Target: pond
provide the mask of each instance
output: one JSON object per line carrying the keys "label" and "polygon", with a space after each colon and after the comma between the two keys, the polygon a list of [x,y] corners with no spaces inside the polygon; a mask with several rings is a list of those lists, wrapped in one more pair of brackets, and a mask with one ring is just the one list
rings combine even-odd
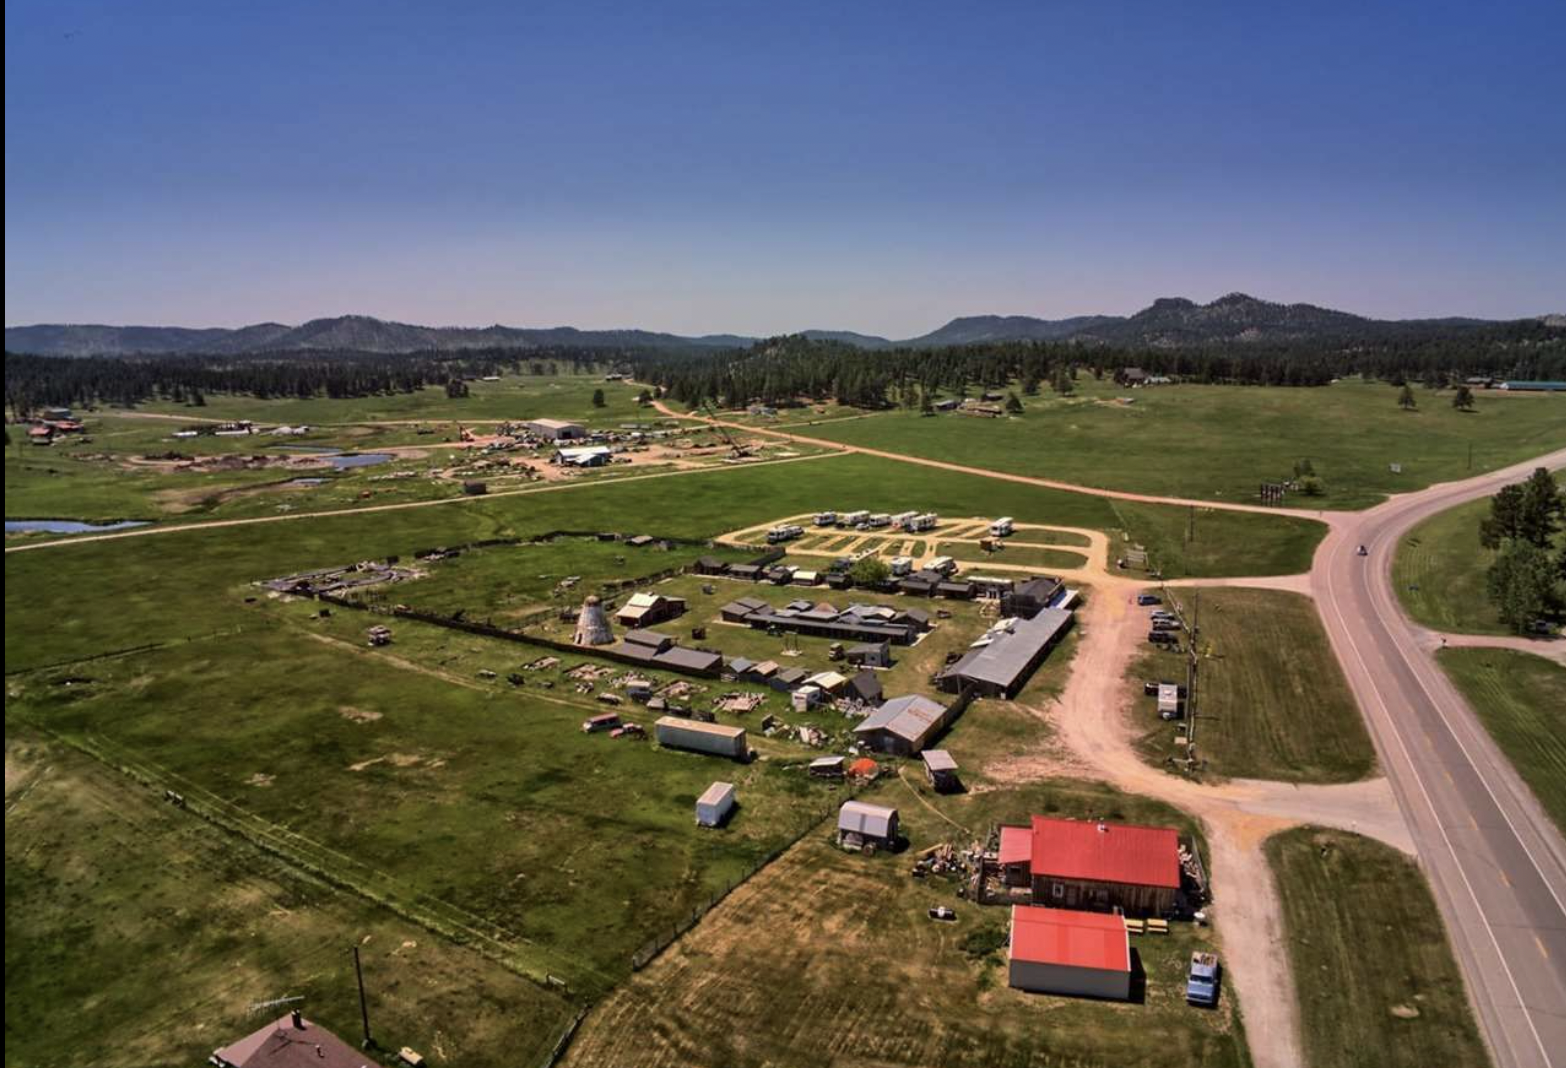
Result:
{"label": "pond", "polygon": [[5,523],[5,533],[29,533],[36,532],[62,534],[115,531],[148,525],[146,521],[124,521],[104,523],[95,523],[63,519],[13,520],[7,519]]}
{"label": "pond", "polygon": [[387,462],[393,458],[390,453],[342,453],[327,455],[323,457],[335,468],[342,470],[369,466]]}

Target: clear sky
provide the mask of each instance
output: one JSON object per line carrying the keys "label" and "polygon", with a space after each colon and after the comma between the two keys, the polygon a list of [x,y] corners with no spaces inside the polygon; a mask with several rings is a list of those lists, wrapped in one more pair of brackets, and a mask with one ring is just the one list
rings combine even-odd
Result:
{"label": "clear sky", "polygon": [[436,325],[634,326],[683,332],[774,333],[819,326],[910,337],[960,314],[1129,313],[1166,294],[1208,300],[1233,290],[1390,317],[1460,314],[1506,317],[1566,311],[1566,2],[1233,3],[1038,2],[1011,6],[950,3],[469,3],[6,0],[5,101],[6,324],[49,321],[221,325],[355,313]]}

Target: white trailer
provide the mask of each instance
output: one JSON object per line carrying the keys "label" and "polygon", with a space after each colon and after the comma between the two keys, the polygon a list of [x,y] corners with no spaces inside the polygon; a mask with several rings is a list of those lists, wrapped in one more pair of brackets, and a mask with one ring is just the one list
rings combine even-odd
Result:
{"label": "white trailer", "polygon": [[857,527],[861,524],[868,523],[871,517],[868,511],[860,510],[846,513],[841,517],[843,523],[850,527]]}
{"label": "white trailer", "polygon": [[1010,536],[1014,531],[1014,519],[1011,517],[1001,517],[991,523],[989,528],[991,536],[998,537],[1003,537]]}
{"label": "white trailer", "polygon": [[892,515],[885,513],[875,513],[870,515],[867,521],[872,528],[883,528],[891,526],[893,522]]}
{"label": "white trailer", "polygon": [[663,747],[681,749],[740,760],[749,756],[746,732],[743,728],[733,727],[670,716],[664,716],[655,723],[656,741]]}
{"label": "white trailer", "polygon": [[932,559],[927,565],[928,569],[949,576],[958,570],[956,560],[948,556],[939,556]]}
{"label": "white trailer", "polygon": [[911,574],[912,570],[913,562],[911,558],[907,556],[897,556],[892,558],[889,565],[890,569],[890,574],[895,577],[905,576]]}
{"label": "white trailer", "polygon": [[816,514],[814,521],[817,526],[834,526],[838,520],[837,514],[832,511],[824,511]]}
{"label": "white trailer", "polygon": [[695,806],[696,825],[706,827],[721,827],[736,805],[736,789],[733,783],[719,781],[712,783],[709,787],[698,799]]}

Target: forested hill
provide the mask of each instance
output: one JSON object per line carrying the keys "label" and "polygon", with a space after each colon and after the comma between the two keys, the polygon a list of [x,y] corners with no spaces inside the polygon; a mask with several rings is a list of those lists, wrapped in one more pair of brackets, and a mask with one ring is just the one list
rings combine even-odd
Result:
{"label": "forested hill", "polygon": [[750,344],[754,339],[725,335],[692,338],[641,330],[580,330],[570,327],[545,328],[487,327],[428,327],[352,315],[313,320],[295,327],[269,322],[236,329],[45,324],[5,328],[6,351],[52,356],[195,354],[208,355],[315,352],[351,352],[393,354],[509,349],[540,350],[564,346],[601,349],[697,349]]}
{"label": "forested hill", "polygon": [[1511,323],[1437,327],[1408,332],[1347,332],[1335,341],[1226,340],[1176,346],[1085,344],[1078,341],[1011,342],[923,348],[901,347],[869,352],[844,343],[795,336],[770,339],[742,352],[650,355],[638,369],[637,378],[656,384],[677,400],[693,404],[709,398],[728,404],[790,404],[799,398],[828,399],[869,408],[893,405],[913,406],[936,394],[965,395],[976,388],[1036,390],[1041,384],[1067,390],[1070,375],[1084,371],[1101,377],[1129,367],[1196,382],[1299,386],[1323,385],[1335,378],[1357,375],[1397,382],[1413,380],[1440,387],[1473,375],[1526,379],[1566,379],[1566,327],[1533,319]]}
{"label": "forested hill", "polygon": [[[351,315],[314,320],[295,327],[269,321],[237,329],[46,324],[5,328],[6,350],[53,356],[185,354],[219,355],[294,352],[430,353],[504,349],[535,350],[557,347],[690,351],[749,347],[760,339],[730,333],[689,337],[643,330],[579,330],[575,328],[465,327],[428,327]],[[841,342],[864,350],[923,349],[1020,341],[1074,341],[1084,345],[1167,347],[1372,339],[1420,338],[1500,325],[1476,319],[1377,320],[1307,304],[1279,304],[1236,293],[1202,305],[1183,298],[1162,298],[1132,316],[1081,315],[1057,320],[997,315],[960,317],[927,334],[898,341],[846,330],[814,329],[801,332],[808,339]]]}
{"label": "forested hill", "polygon": [[830,399],[867,408],[921,404],[937,394],[959,395],[979,389],[1068,389],[1071,376],[1084,372],[1102,377],[1131,366],[1196,382],[1311,386],[1349,375],[1443,385],[1469,375],[1532,379],[1566,379],[1566,325],[1527,320],[1512,323],[1430,329],[1402,336],[1348,335],[1335,342],[1224,341],[1178,347],[1061,341],[1015,341],[921,348],[902,346],[868,351],[848,342],[791,336],[768,339],[743,349],[554,345],[526,351],[503,347],[393,354],[344,350],[218,355],[94,356],[74,359],[6,353],[5,396],[14,417],[44,405],[132,404],[158,395],[198,403],[207,393],[242,393],[260,397],[301,396],[355,397],[443,386],[459,402],[471,378],[496,374],[540,374],[623,371],[685,403],[784,404]]}

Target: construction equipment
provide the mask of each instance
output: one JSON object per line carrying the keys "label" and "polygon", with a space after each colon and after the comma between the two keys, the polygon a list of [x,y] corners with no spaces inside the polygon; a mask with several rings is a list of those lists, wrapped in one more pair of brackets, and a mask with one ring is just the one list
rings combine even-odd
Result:
{"label": "construction equipment", "polygon": [[752,449],[739,443],[719,420],[717,411],[710,402],[704,400],[701,407],[701,411],[712,427],[718,432],[730,449],[730,458],[735,459],[749,458],[752,454]]}

